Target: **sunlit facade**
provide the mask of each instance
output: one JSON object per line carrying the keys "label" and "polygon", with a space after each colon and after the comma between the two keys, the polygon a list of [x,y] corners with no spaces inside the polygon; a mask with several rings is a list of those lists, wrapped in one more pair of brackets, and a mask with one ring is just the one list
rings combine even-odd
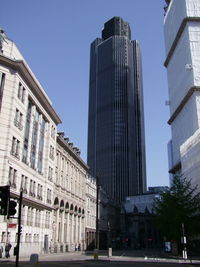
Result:
{"label": "sunlit facade", "polygon": [[169,143],[169,153],[170,173],[173,175],[181,174],[191,180],[193,184],[200,184],[199,174],[200,168],[200,145],[199,141],[200,131],[200,71],[200,49],[199,51],[200,43],[199,33],[200,31],[200,5],[199,0],[172,0],[166,2],[167,4],[164,22],[164,27],[166,54],[165,66],[167,69],[169,92],[169,97],[170,117],[168,122],[171,127],[172,139]]}
{"label": "sunlit facade", "polygon": [[[20,241],[20,255],[29,255],[32,253],[48,253],[72,251],[85,249],[86,235],[86,194],[89,185],[87,182],[89,169],[86,163],[80,158],[80,150],[76,147],[65,137],[63,133],[57,133],[57,125],[61,123],[61,120],[54,109],[50,100],[14,43],[3,32],[3,39],[1,39],[0,64],[0,181],[0,186],[10,185],[11,198],[18,201],[21,189],[23,191],[22,214],[21,220],[22,230]],[[4,246],[6,242],[10,242],[12,246],[11,253],[13,256],[13,250],[16,245],[17,239],[17,218],[13,218],[7,219],[6,216],[0,216],[0,244]],[[94,217],[96,216],[94,208],[91,211]],[[95,183],[91,189],[96,190]],[[94,191],[92,198],[96,198]],[[94,222],[92,225],[94,231]],[[14,216],[18,217],[18,213]]]}

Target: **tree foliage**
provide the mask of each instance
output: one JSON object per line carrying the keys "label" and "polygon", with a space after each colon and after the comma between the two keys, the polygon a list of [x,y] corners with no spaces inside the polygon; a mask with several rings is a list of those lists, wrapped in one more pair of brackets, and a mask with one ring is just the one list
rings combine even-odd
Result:
{"label": "tree foliage", "polygon": [[159,198],[156,199],[154,203],[154,209],[157,215],[156,220],[161,233],[169,240],[173,240],[180,241],[180,237],[182,236],[182,224],[184,223],[186,234],[189,236],[199,233],[200,221],[200,194],[197,190],[197,186],[195,187],[191,186],[191,181],[189,181],[185,178],[175,177],[173,181],[173,184],[168,191],[162,193]]}

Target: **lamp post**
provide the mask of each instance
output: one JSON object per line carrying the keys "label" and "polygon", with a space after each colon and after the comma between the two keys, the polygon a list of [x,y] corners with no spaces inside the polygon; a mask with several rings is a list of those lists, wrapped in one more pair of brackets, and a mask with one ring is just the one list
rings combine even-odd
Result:
{"label": "lamp post", "polygon": [[111,257],[112,256],[112,252],[111,239],[111,231],[110,226],[110,222],[108,219],[108,257]]}
{"label": "lamp post", "polygon": [[187,250],[186,245],[187,243],[185,234],[185,230],[184,223],[182,223],[182,233],[183,237],[182,235],[183,250],[183,259],[186,260],[187,258]]}
{"label": "lamp post", "polygon": [[96,196],[96,246],[95,246],[98,251],[99,248],[99,190],[100,188],[99,183],[99,179],[97,175],[96,182],[97,187]]}
{"label": "lamp post", "polygon": [[99,178],[97,175],[96,180],[96,235],[95,242],[96,240],[95,244],[94,257],[96,259],[98,259],[99,242],[99,192],[100,188],[99,183]]}

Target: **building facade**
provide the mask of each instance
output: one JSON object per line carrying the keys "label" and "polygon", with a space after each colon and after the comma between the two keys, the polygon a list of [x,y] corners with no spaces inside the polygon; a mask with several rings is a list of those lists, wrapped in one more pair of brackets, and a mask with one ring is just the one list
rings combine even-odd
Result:
{"label": "building facade", "polygon": [[145,153],[144,125],[143,99],[141,58],[139,45],[136,40],[131,40],[131,33],[129,24],[125,22],[119,17],[115,17],[105,23],[102,33],[102,38],[98,38],[91,44],[90,57],[90,73],[88,135],[88,157],[87,162],[91,169],[91,172],[94,177],[99,177],[100,184],[111,198],[119,203],[124,200],[126,196],[142,193],[146,191],[146,176]]}
{"label": "building facade", "polygon": [[[53,107],[51,102],[44,90],[13,42],[5,34],[1,29],[0,74],[0,182],[0,186],[10,185],[10,192],[11,198],[17,201],[19,200],[20,191],[23,191],[22,212],[21,220],[22,230],[20,242],[20,255],[29,255],[32,253],[43,253],[73,251],[77,249],[81,250],[85,249],[86,235],[86,193],[92,185],[88,182],[88,173],[89,169],[80,156],[80,150],[76,147],[65,137],[63,133],[57,133],[57,125],[62,122]],[[7,216],[0,216],[0,244],[4,246],[6,242],[10,242],[12,245],[11,255],[17,241],[17,213],[15,218],[7,219]],[[89,211],[96,217],[96,209],[92,206]],[[93,191],[96,191],[95,182],[92,186]],[[94,202],[96,196],[93,192],[92,198]],[[91,226],[94,231],[94,223]]]}
{"label": "building facade", "polygon": [[87,212],[86,219],[86,226],[85,224],[86,230],[86,248],[87,250],[94,249],[95,245],[96,235],[96,210],[97,194],[96,181],[92,176],[88,175],[87,177],[86,186],[86,214]]}
{"label": "building facade", "polygon": [[160,189],[156,188],[157,193],[148,192],[148,193],[141,195],[127,197],[122,206],[121,217],[121,233],[122,231],[121,246],[124,248],[132,248],[136,249],[145,248],[162,247],[162,243],[163,241],[159,233],[159,231],[156,225],[155,218],[155,213],[153,207],[154,201],[165,188],[160,187]]}
{"label": "building facade", "polygon": [[164,28],[166,55],[165,66],[167,69],[169,92],[170,116],[168,123],[170,124],[172,137],[168,147],[169,154],[170,172],[172,175],[180,174],[192,180],[193,185],[200,184],[199,174],[200,168],[200,156],[199,158],[200,146],[199,138],[200,130],[200,70],[200,52],[199,48],[200,44],[200,2],[197,0],[184,0],[180,2],[179,0],[172,0],[170,1],[166,1],[167,5],[164,21]]}

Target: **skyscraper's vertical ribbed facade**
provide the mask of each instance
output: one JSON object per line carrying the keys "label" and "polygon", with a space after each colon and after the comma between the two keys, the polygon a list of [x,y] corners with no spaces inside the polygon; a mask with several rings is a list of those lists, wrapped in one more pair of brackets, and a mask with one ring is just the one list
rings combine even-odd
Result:
{"label": "skyscraper's vertical ribbed facade", "polygon": [[99,182],[109,195],[113,199],[120,203],[127,196],[143,193],[146,189],[146,175],[145,152],[143,99],[142,86],[142,75],[140,53],[138,42],[131,40],[131,34],[129,24],[117,16],[105,23],[102,33],[102,39],[98,38],[91,44],[90,61],[90,78],[89,101],[88,143],[88,163],[94,176],[99,177]]}

